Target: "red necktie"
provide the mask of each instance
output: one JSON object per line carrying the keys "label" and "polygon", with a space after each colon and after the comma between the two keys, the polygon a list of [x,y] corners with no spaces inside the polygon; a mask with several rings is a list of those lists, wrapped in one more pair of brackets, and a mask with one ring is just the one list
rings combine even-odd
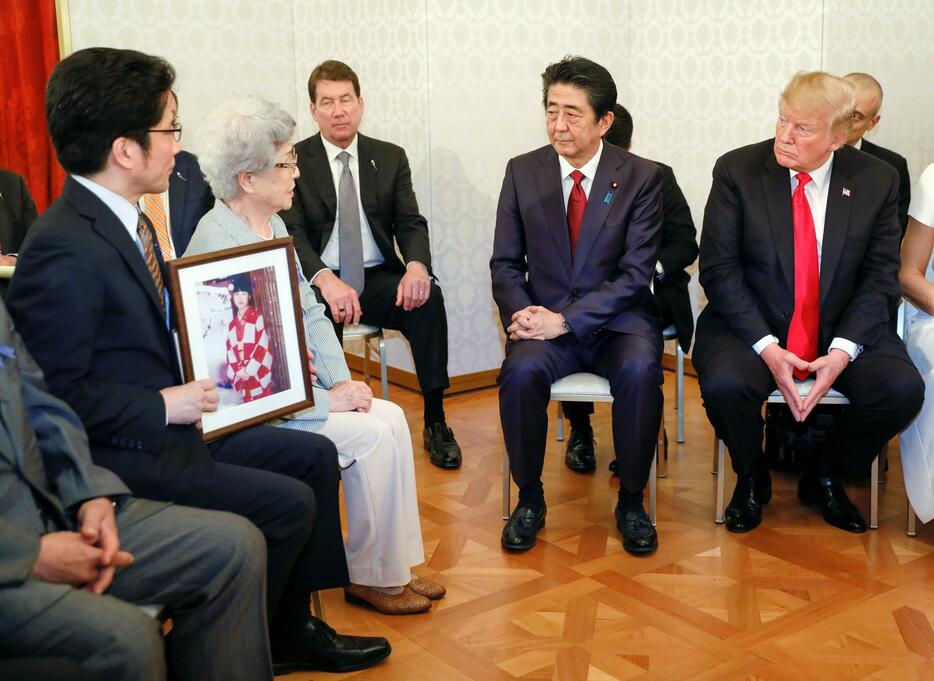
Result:
{"label": "red necktie", "polygon": [[573,170],[570,175],[574,182],[569,198],[567,208],[567,217],[572,258],[574,257],[580,233],[581,226],[587,203],[587,199],[586,194],[581,184],[585,176],[578,170]]}
{"label": "red necktie", "polygon": [[[804,188],[812,179],[807,173],[799,173],[795,177],[799,181],[792,198],[794,237],[795,280],[794,284],[795,298],[794,310],[788,333],[787,349],[801,358],[810,362],[817,358],[817,350],[819,326],[819,276],[816,234],[813,218]],[[794,376],[803,381],[810,373],[806,370],[794,369]]]}

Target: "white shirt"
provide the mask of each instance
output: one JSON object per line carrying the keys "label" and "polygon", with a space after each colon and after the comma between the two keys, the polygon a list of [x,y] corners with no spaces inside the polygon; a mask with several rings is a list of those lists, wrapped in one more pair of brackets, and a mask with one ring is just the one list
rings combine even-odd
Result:
{"label": "white shirt", "polygon": [[559,155],[559,165],[561,173],[564,202],[566,209],[574,182],[570,175],[574,170],[579,170],[584,176],[581,185],[588,199],[592,185],[603,150],[603,142],[601,140],[597,151],[591,159],[580,168],[576,168],[562,156]]}
{"label": "white shirt", "polygon": [[[815,230],[818,258],[818,271],[820,270],[827,201],[829,193],[829,187],[834,155],[832,153],[823,165],[807,174],[811,176],[811,181],[803,189],[810,208]],[[862,351],[862,347],[851,341],[836,336],[830,344],[828,351],[835,348],[845,351],[850,356],[851,362]],[[773,343],[778,343],[778,338],[770,334],[757,341],[752,347],[759,355],[767,347]],[[789,169],[790,189],[792,196],[798,187],[797,171]]]}
{"label": "white shirt", "polygon": [[[322,142],[330,164],[337,202],[335,221],[330,237],[321,255],[322,261],[332,270],[340,270],[339,249],[340,242],[339,231],[340,209],[339,203],[340,179],[344,164],[337,158],[341,152],[346,151],[349,155],[348,167],[353,178],[360,218],[364,267],[371,267],[384,263],[384,258],[375,241],[363,207],[360,194],[358,140],[356,135],[348,147],[343,149],[329,142],[322,136]],[[319,273],[315,272],[311,279]]]}
{"label": "white shirt", "polygon": [[861,137],[852,145],[855,149],[860,150],[862,145],[863,138]]}

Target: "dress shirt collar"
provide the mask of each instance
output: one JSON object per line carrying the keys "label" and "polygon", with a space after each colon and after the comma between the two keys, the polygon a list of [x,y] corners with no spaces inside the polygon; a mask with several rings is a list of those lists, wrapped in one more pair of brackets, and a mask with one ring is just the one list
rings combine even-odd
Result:
{"label": "dress shirt collar", "polygon": [[861,150],[863,139],[862,137],[858,139],[856,143],[852,145],[855,149],[860,150]]}
{"label": "dress shirt collar", "polygon": [[139,219],[139,208],[122,196],[84,176],[72,175],[75,180],[90,191],[104,203],[114,214],[127,230],[133,242],[136,243],[138,239],[137,231]]}
{"label": "dress shirt collar", "polygon": [[[826,189],[828,185],[833,163],[834,154],[831,153],[826,162],[821,166],[807,174],[811,177],[811,184],[815,190],[822,192]],[[795,177],[799,172],[789,168],[790,177],[792,182],[792,191],[797,187],[797,181]]]}
{"label": "dress shirt collar", "polygon": [[562,179],[566,179],[575,170],[579,170],[588,180],[593,180],[603,151],[603,142],[601,138],[598,149],[592,158],[580,168],[574,168],[563,156],[559,155],[559,163]]}
{"label": "dress shirt collar", "polygon": [[327,157],[331,163],[335,161],[337,157],[341,152],[346,151],[352,159],[357,160],[359,159],[358,152],[358,144],[359,136],[356,134],[350,144],[345,148],[341,148],[330,142],[322,135],[321,138]]}

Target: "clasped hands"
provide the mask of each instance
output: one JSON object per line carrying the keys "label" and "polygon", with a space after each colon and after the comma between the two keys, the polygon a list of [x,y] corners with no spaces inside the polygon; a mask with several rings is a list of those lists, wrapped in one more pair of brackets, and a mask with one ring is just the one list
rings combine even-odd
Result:
{"label": "clasped hands", "polygon": [[[831,349],[828,354],[820,357],[811,362],[807,362],[788,350],[781,348],[777,343],[773,343],[762,350],[760,356],[770,369],[779,390],[784,397],[795,421],[801,422],[805,420],[814,408],[827,393],[840,374],[850,362],[850,356],[844,351],[838,348]],[[801,369],[815,374],[815,383],[808,395],[802,399],[798,392],[793,375],[794,369]]]}
{"label": "clasped hands", "polygon": [[550,340],[567,332],[562,314],[553,312],[544,307],[536,305],[530,305],[514,313],[511,318],[512,323],[505,329],[511,340]]}
{"label": "clasped hands", "polygon": [[79,532],[66,531],[52,532],[41,536],[39,554],[29,574],[44,581],[70,584],[76,587],[82,587],[96,594],[103,594],[112,583],[116,570],[130,565],[134,558],[129,552],[121,551],[112,502],[106,498],[100,497],[84,502],[80,507],[77,516]]}

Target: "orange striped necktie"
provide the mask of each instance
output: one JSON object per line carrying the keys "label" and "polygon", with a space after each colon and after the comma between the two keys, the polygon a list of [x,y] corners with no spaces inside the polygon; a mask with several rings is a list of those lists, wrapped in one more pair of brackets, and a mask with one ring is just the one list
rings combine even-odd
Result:
{"label": "orange striped necktie", "polygon": [[143,211],[149,219],[152,225],[156,235],[158,244],[164,261],[175,259],[175,254],[170,240],[164,204],[161,194],[144,194],[142,198],[143,200]]}

